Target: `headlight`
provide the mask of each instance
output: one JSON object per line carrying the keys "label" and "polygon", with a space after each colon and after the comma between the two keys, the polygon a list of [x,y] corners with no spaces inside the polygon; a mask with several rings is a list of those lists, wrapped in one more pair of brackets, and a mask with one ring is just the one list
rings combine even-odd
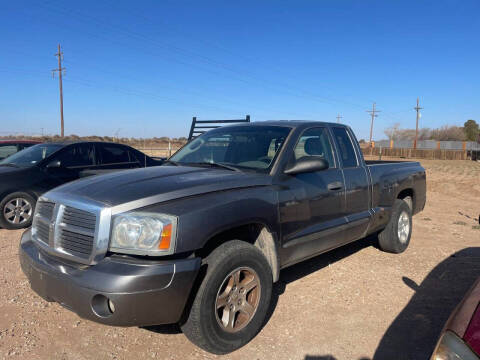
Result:
{"label": "headlight", "polygon": [[475,355],[473,351],[456,335],[450,331],[446,331],[441,337],[433,354],[430,360],[479,360],[479,357]]}
{"label": "headlight", "polygon": [[110,245],[109,249],[114,252],[118,252],[130,254],[155,256],[172,254],[175,250],[177,223],[177,218],[170,215],[139,212],[131,212],[120,214],[114,217],[111,235]]}

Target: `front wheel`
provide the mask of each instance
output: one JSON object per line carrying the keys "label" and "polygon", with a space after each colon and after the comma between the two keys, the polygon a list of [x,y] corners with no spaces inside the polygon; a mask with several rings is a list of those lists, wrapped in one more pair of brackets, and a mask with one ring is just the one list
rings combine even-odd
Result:
{"label": "front wheel", "polygon": [[234,240],[223,244],[213,251],[205,260],[207,268],[205,276],[196,295],[186,322],[180,327],[188,339],[201,348],[215,354],[224,354],[235,350],[246,344],[260,331],[266,316],[271,298],[272,286],[272,273],[268,262],[259,249],[252,245],[238,240]]}
{"label": "front wheel", "polygon": [[410,241],[412,230],[412,213],[411,208],[405,200],[396,199],[393,206],[390,220],[386,227],[378,236],[380,248],[384,251],[392,253],[403,253],[407,248]]}
{"label": "front wheel", "polygon": [[33,197],[26,193],[22,192],[17,192],[8,195],[0,201],[0,226],[7,229],[19,229],[31,226],[36,201]]}

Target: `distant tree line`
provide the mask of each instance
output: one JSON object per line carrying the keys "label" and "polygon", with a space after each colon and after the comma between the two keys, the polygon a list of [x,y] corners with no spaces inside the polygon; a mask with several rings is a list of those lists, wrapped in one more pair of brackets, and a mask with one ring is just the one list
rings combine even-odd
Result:
{"label": "distant tree line", "polygon": [[[464,126],[444,126],[435,129],[425,128],[420,128],[418,131],[418,140],[455,141],[476,141],[480,143],[480,128],[478,123],[474,120],[469,120],[464,123]],[[400,129],[400,123],[397,123],[383,131],[389,140],[415,140],[415,129]]]}
{"label": "distant tree line", "polygon": [[36,140],[44,142],[71,141],[92,141],[113,142],[125,144],[139,148],[167,148],[169,141],[173,148],[178,148],[187,142],[186,137],[174,138],[164,137],[142,138],[134,138],[103,136],[80,136],[73,134],[64,137],[63,139],[58,135],[35,136],[13,135],[1,136],[2,139],[15,139]]}

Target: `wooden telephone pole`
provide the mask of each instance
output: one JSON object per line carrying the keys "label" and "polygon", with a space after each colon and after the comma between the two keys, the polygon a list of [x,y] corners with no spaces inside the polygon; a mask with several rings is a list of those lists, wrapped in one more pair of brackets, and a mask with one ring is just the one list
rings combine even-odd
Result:
{"label": "wooden telephone pole", "polygon": [[416,110],[416,128],[414,144],[414,149],[418,148],[417,147],[418,135],[418,131],[419,119],[421,115],[420,112],[421,108],[422,110],[423,108],[419,106],[419,98],[417,98],[417,103],[415,108],[414,106],[414,110]]}
{"label": "wooden telephone pole", "polygon": [[60,105],[61,129],[61,137],[64,137],[64,125],[63,104],[63,88],[62,79],[63,73],[66,69],[62,67],[63,53],[61,50],[61,46],[62,45],[58,44],[58,52],[54,55],[58,57],[58,68],[51,71],[54,78],[55,76],[55,72],[58,72],[59,80]]}
{"label": "wooden telephone pole", "polygon": [[338,123],[340,122],[340,118],[341,119],[344,117],[339,114],[336,116],[337,122]]}
{"label": "wooden telephone pole", "polygon": [[372,143],[373,129],[374,121],[375,117],[378,117],[377,113],[381,111],[377,110],[376,109],[376,104],[374,101],[372,108],[372,110],[367,110],[366,112],[370,113],[371,117],[371,124],[370,133],[370,137],[369,141],[370,147],[372,147]]}

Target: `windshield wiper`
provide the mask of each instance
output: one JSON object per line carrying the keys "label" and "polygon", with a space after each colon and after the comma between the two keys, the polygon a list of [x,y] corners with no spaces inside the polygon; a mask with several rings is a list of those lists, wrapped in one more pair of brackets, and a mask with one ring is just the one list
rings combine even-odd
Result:
{"label": "windshield wiper", "polygon": [[19,166],[13,163],[0,163],[0,166],[4,166],[15,167],[19,167]]}
{"label": "windshield wiper", "polygon": [[195,166],[196,165],[207,165],[211,167],[214,167],[221,168],[233,171],[241,171],[237,168],[223,163],[203,162],[195,162],[191,163],[184,163],[186,164]]}

